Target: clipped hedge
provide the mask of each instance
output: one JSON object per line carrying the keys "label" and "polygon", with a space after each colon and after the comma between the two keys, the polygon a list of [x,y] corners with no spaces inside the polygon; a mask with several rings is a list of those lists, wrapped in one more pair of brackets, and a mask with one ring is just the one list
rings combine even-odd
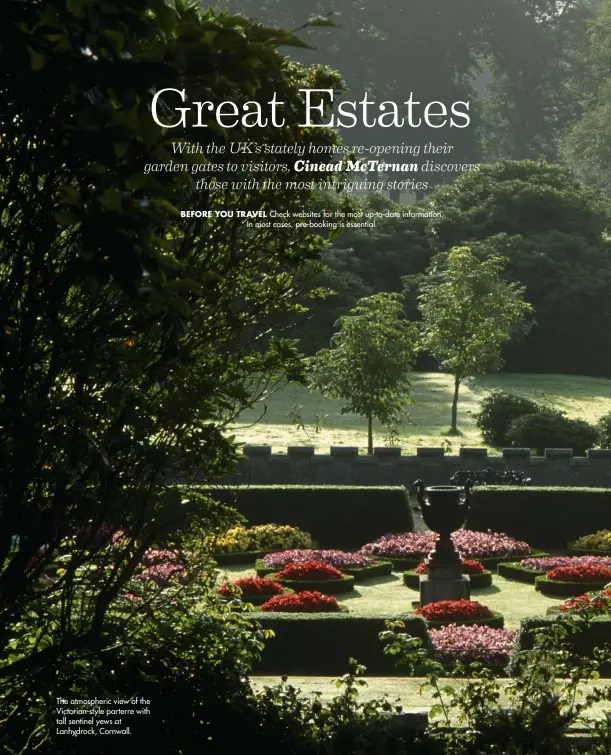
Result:
{"label": "clipped hedge", "polygon": [[275,572],[268,576],[270,578],[295,592],[313,591],[317,591],[326,595],[336,595],[353,591],[355,580],[353,576],[345,574],[342,578],[322,580],[298,580],[280,579]]}
{"label": "clipped hedge", "polygon": [[611,519],[611,490],[606,488],[556,487],[480,486],[473,489],[466,527],[470,529],[500,531],[541,548],[564,548],[566,543],[578,537],[605,528]]}
{"label": "clipped hedge", "polygon": [[581,556],[594,556],[611,557],[611,550],[590,549],[586,549],[575,547],[573,542],[569,541],[567,545],[568,550],[570,555]]}
{"label": "clipped hedge", "polygon": [[535,589],[546,595],[557,597],[576,597],[588,592],[601,590],[606,586],[608,579],[601,582],[569,582],[565,581],[548,579],[545,575],[535,577]]}
{"label": "clipped hedge", "polygon": [[243,551],[245,552],[227,553],[214,553],[212,556],[219,566],[238,565],[247,565],[252,564],[263,557],[269,551]]}
{"label": "clipped hedge", "polygon": [[[246,517],[250,526],[275,522],[292,525],[310,533],[320,549],[333,548],[348,550],[358,550],[363,544],[390,532],[410,532],[414,530],[414,522],[406,488],[402,486],[365,486],[242,485],[222,487],[199,486],[199,490],[219,501],[235,508]],[[186,504],[185,516],[192,512],[194,504]]]}
{"label": "clipped hedge", "polygon": [[[492,574],[489,570],[482,573],[468,575],[470,578],[470,585],[472,589],[480,589],[492,586]],[[406,586],[412,589],[419,590],[419,576],[414,569],[403,572],[403,581]]]}
{"label": "clipped hedge", "polygon": [[469,626],[473,625],[486,626],[493,628],[504,628],[504,618],[502,614],[492,611],[492,616],[486,618],[466,619],[462,620],[458,619],[438,620],[425,620],[429,628],[439,628],[453,624],[463,626]]}
{"label": "clipped hedge", "polygon": [[[611,617],[597,617],[591,621],[588,627],[585,622],[582,630],[569,636],[566,641],[574,652],[580,655],[592,657],[594,648],[605,646],[611,642]],[[555,616],[537,617],[529,617],[521,621],[520,628],[516,640],[516,650],[528,650],[533,648],[534,642],[534,636],[530,631],[539,628],[548,626],[556,620]],[[602,676],[611,678],[611,663],[602,664],[599,670]],[[512,674],[513,660],[508,669],[509,674]]]}
{"label": "clipped hedge", "polygon": [[[365,581],[377,577],[391,575],[393,568],[391,562],[386,560],[377,560],[370,565],[363,567],[342,567],[341,570],[344,574],[353,576],[357,583]],[[263,559],[261,558],[255,562],[255,567],[256,575],[260,577],[266,577],[275,572],[277,568],[265,566]]]}
{"label": "clipped hedge", "polygon": [[349,658],[355,658],[366,666],[370,675],[407,675],[406,669],[396,668],[392,656],[384,656],[383,645],[379,638],[379,633],[386,630],[385,621],[400,620],[405,623],[405,632],[424,641],[426,647],[431,650],[430,640],[425,622],[422,618],[406,614],[379,615],[374,617],[354,615],[349,613],[320,613],[314,614],[292,613],[253,613],[244,615],[259,622],[263,628],[273,630],[275,637],[267,641],[261,660],[253,667],[253,672],[258,674],[335,676],[347,673]]}
{"label": "clipped hedge", "polygon": [[505,578],[527,583],[534,584],[535,580],[538,576],[544,576],[547,572],[537,570],[527,569],[521,566],[519,561],[514,562],[504,562],[497,565],[497,573]]}
{"label": "clipped hedge", "polygon": [[[416,568],[422,562],[423,558],[421,557],[408,558],[404,557],[383,556],[392,563],[394,571],[402,572],[403,571],[410,571]],[[488,570],[495,570],[500,563],[506,562],[508,558],[512,558],[512,556],[494,556],[484,557],[467,555],[462,558],[469,559],[474,559],[478,561]],[[547,552],[533,550],[527,555],[519,556],[518,559],[548,556]]]}

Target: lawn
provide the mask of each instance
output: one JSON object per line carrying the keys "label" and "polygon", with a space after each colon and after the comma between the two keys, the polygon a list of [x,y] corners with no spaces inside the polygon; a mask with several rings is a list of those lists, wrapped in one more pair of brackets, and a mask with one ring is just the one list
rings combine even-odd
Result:
{"label": "lawn", "polygon": [[[611,380],[579,376],[501,373],[469,379],[462,386],[459,407],[459,427],[462,434],[456,437],[447,436],[452,396],[452,380],[449,375],[438,373],[415,373],[412,380],[414,404],[409,406],[407,420],[400,429],[399,445],[412,454],[418,446],[444,446],[448,452],[455,452],[462,446],[485,446],[475,424],[474,417],[483,398],[493,390],[502,389],[534,400],[546,406],[565,411],[568,416],[594,422],[602,415],[611,410]],[[256,409],[245,412],[232,430],[239,441],[254,445],[271,445],[276,452],[286,451],[288,445],[311,445],[325,453],[330,446],[356,446],[363,450],[366,442],[366,424],[364,418],[354,414],[341,414],[342,401],[328,399],[297,386],[286,386],[260,402]],[[301,406],[306,430],[298,429],[287,415],[292,406]],[[379,446],[388,445],[385,428],[374,424],[374,443]],[[316,431],[317,417],[322,418],[321,427]]]}
{"label": "lawn", "polygon": [[[521,618],[544,614],[548,606],[559,605],[563,599],[549,598],[535,591],[534,586],[511,580],[495,575],[492,587],[473,591],[471,597],[504,615],[506,629],[518,629]],[[408,611],[412,609],[411,602],[418,599],[417,591],[404,587],[400,573],[394,573],[390,576],[378,578],[357,586],[353,593],[337,597],[340,601],[356,614],[367,615]],[[404,677],[368,677],[367,686],[358,690],[364,701],[388,694],[391,699],[399,699],[406,710],[428,710],[435,702],[432,689],[421,690],[424,679]],[[288,682],[308,694],[320,690],[323,700],[329,700],[339,693],[332,677],[289,677]],[[236,566],[223,568],[222,572],[231,580],[254,574],[253,570]],[[280,677],[254,675],[251,680],[256,690],[280,682]],[[594,717],[603,717],[607,703],[596,704],[592,712]],[[444,679],[443,685],[461,686],[464,681]],[[611,680],[603,680],[598,684],[605,686],[611,684]],[[581,685],[584,691],[593,684]]]}
{"label": "lawn", "polygon": [[[495,575],[491,587],[472,591],[472,599],[483,603],[493,610],[502,613],[505,618],[505,627],[509,629],[517,629],[522,618],[537,615],[544,615],[548,607],[561,604],[563,599],[547,597],[536,591],[533,585],[511,580]],[[357,585],[353,592],[338,596],[338,600],[349,608],[351,612],[361,615],[376,615],[388,613],[402,613],[412,610],[411,602],[418,599],[418,592],[403,585],[402,574],[394,573],[388,576],[377,578]],[[244,576],[254,575],[254,570],[239,566],[224,567],[220,570],[231,580]]]}

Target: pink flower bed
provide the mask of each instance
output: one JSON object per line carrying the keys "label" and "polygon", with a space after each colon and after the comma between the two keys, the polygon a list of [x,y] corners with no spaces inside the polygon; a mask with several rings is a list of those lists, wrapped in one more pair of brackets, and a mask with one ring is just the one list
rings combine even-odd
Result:
{"label": "pink flower bed", "polygon": [[587,556],[580,556],[576,557],[566,556],[551,556],[549,557],[541,557],[524,559],[520,561],[520,566],[524,568],[544,572],[548,572],[556,568],[561,567],[582,565],[587,566],[606,566],[611,567],[611,557]]}
{"label": "pink flower bed", "polygon": [[300,563],[308,561],[316,561],[328,563],[337,568],[348,567],[358,568],[368,566],[376,560],[372,557],[363,555],[356,553],[351,553],[339,550],[327,550],[299,549],[266,554],[263,559],[264,565],[273,569],[284,567],[292,563]]}
{"label": "pink flower bed", "polygon": [[485,626],[473,625],[461,625],[451,624],[444,627],[429,630],[430,635],[437,659],[443,662],[452,662],[458,660],[465,662],[480,661],[491,663],[507,663],[512,652],[517,631],[503,629],[497,629]]}
{"label": "pink flower bed", "polygon": [[[502,533],[472,531],[468,530],[459,530],[453,534],[452,538],[455,545],[463,557],[470,558],[479,558],[501,556],[520,556],[531,554],[531,548],[526,542],[520,541]],[[421,558],[429,553],[434,547],[437,537],[435,533],[429,532],[412,532],[410,533],[391,533],[383,536],[374,542],[367,544],[361,548],[360,553],[377,557],[388,557]]]}

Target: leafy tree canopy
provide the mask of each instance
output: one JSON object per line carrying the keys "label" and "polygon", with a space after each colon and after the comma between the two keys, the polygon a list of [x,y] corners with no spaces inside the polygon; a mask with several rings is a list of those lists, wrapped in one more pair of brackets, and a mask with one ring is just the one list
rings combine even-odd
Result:
{"label": "leafy tree canopy", "polygon": [[440,368],[454,376],[454,395],[452,409],[451,432],[457,433],[457,407],[460,383],[468,376],[496,371],[502,366],[501,345],[512,338],[520,327],[525,328],[524,315],[533,308],[522,300],[524,289],[515,284],[504,281],[501,276],[506,260],[496,256],[490,256],[481,261],[466,247],[454,247],[442,264],[434,263],[420,288],[420,309],[423,321],[422,344],[438,361]]}
{"label": "leafy tree canopy", "polygon": [[368,452],[373,453],[372,423],[374,418],[386,424],[393,422],[408,401],[410,388],[409,375],[414,363],[418,327],[406,319],[401,294],[379,293],[360,300],[355,307],[335,324],[339,329],[333,337],[329,348],[321,350],[312,361],[311,386],[328,396],[346,401],[342,413],[352,412],[366,417],[368,421]]}

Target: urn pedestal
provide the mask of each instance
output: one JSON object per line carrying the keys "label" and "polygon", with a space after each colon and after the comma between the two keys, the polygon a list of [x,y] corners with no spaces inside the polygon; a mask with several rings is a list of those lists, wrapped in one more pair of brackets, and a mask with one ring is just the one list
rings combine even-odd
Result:
{"label": "urn pedestal", "polygon": [[420,607],[441,600],[470,599],[470,577],[462,573],[463,560],[455,547],[451,538],[452,532],[460,529],[466,520],[469,506],[469,498],[472,484],[469,480],[463,488],[456,486],[437,486],[425,487],[422,481],[418,480],[415,485],[424,523],[439,536],[434,549],[425,560],[428,574],[420,576]]}

